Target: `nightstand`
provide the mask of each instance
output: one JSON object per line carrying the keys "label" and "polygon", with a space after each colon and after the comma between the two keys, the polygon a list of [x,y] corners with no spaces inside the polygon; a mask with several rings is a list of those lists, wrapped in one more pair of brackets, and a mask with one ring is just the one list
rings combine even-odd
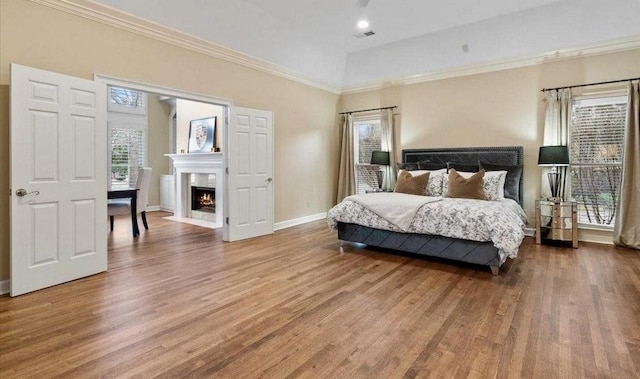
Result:
{"label": "nightstand", "polygon": [[574,201],[559,201],[537,200],[535,204],[536,244],[540,244],[545,241],[570,241],[573,248],[578,248],[577,221],[577,203]]}

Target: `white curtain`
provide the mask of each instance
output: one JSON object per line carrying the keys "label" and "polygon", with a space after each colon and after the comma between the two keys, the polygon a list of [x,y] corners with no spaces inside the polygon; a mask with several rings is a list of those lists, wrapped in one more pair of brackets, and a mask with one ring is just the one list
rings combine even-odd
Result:
{"label": "white curtain", "polygon": [[[545,119],[543,139],[543,146],[560,145],[568,145],[568,138],[569,126],[571,121],[572,95],[570,89],[563,89],[555,91],[546,91],[546,104]],[[565,191],[569,188],[570,176],[567,167],[558,167],[558,172],[562,174],[564,179],[560,186],[559,193],[562,198],[566,198]],[[547,174],[552,169],[544,167],[541,181],[541,195],[546,198],[551,196]]]}
{"label": "white curtain", "polygon": [[342,120],[340,139],[341,148],[340,152],[339,171],[337,197],[336,202],[339,203],[346,197],[355,194],[356,188],[354,157],[354,134],[353,119],[351,114],[344,114]]}
{"label": "white curtain", "polygon": [[628,108],[626,123],[623,161],[622,180],[620,190],[619,202],[614,231],[614,241],[616,245],[640,249],[640,87],[640,82],[629,83]]}
{"label": "white curtain", "polygon": [[394,136],[394,126],[393,109],[383,109],[380,114],[381,130],[381,151],[389,151],[389,166],[384,166],[382,189],[386,191],[393,191],[395,187],[396,177],[396,167],[397,165],[396,160]]}

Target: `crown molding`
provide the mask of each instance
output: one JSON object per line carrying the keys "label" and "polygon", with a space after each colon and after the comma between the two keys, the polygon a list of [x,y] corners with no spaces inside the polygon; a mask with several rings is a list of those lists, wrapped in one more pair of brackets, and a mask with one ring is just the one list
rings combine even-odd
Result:
{"label": "crown molding", "polygon": [[640,36],[631,37],[596,43],[576,48],[558,50],[550,52],[512,59],[503,60],[486,63],[468,65],[421,74],[350,86],[344,86],[339,94],[346,95],[385,89],[388,88],[471,75],[524,67],[564,60],[632,50],[640,48]]}
{"label": "crown molding", "polygon": [[640,48],[640,36],[619,39],[587,45],[577,48],[559,50],[517,58],[462,66],[429,72],[421,74],[376,81],[368,83],[339,87],[306,79],[300,73],[269,62],[170,28],[89,0],[29,0],[29,1],[122,30],[130,32],[219,59],[234,63],[253,69],[335,94],[346,95],[432,81],[517,68],[552,62],[602,54],[626,51]]}
{"label": "crown molding", "polygon": [[338,87],[305,79],[302,74],[275,64],[205,40],[171,28],[144,19],[89,0],[28,0],[34,3],[48,7],[122,30],[140,35],[209,56],[237,64],[266,73],[336,94],[341,94]]}

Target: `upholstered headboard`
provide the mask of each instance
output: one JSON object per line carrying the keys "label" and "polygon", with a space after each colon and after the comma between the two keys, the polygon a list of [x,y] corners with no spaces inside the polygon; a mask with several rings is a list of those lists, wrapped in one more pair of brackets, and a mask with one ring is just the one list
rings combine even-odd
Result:
{"label": "upholstered headboard", "polygon": [[[409,163],[418,162],[423,162],[446,167],[448,162],[453,162],[460,165],[476,165],[480,162],[498,166],[523,166],[523,146],[501,146],[499,147],[482,147],[460,148],[440,148],[418,149],[406,149],[402,151],[402,156],[403,162]],[[522,206],[523,202],[523,175],[520,175],[518,193],[518,201]]]}

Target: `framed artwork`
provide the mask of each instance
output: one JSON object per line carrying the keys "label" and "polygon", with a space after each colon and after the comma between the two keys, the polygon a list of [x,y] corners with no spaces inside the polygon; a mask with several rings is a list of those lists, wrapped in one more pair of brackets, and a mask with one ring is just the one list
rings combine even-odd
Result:
{"label": "framed artwork", "polygon": [[190,122],[189,136],[188,149],[187,153],[206,153],[213,152],[216,145],[216,116],[192,120]]}

